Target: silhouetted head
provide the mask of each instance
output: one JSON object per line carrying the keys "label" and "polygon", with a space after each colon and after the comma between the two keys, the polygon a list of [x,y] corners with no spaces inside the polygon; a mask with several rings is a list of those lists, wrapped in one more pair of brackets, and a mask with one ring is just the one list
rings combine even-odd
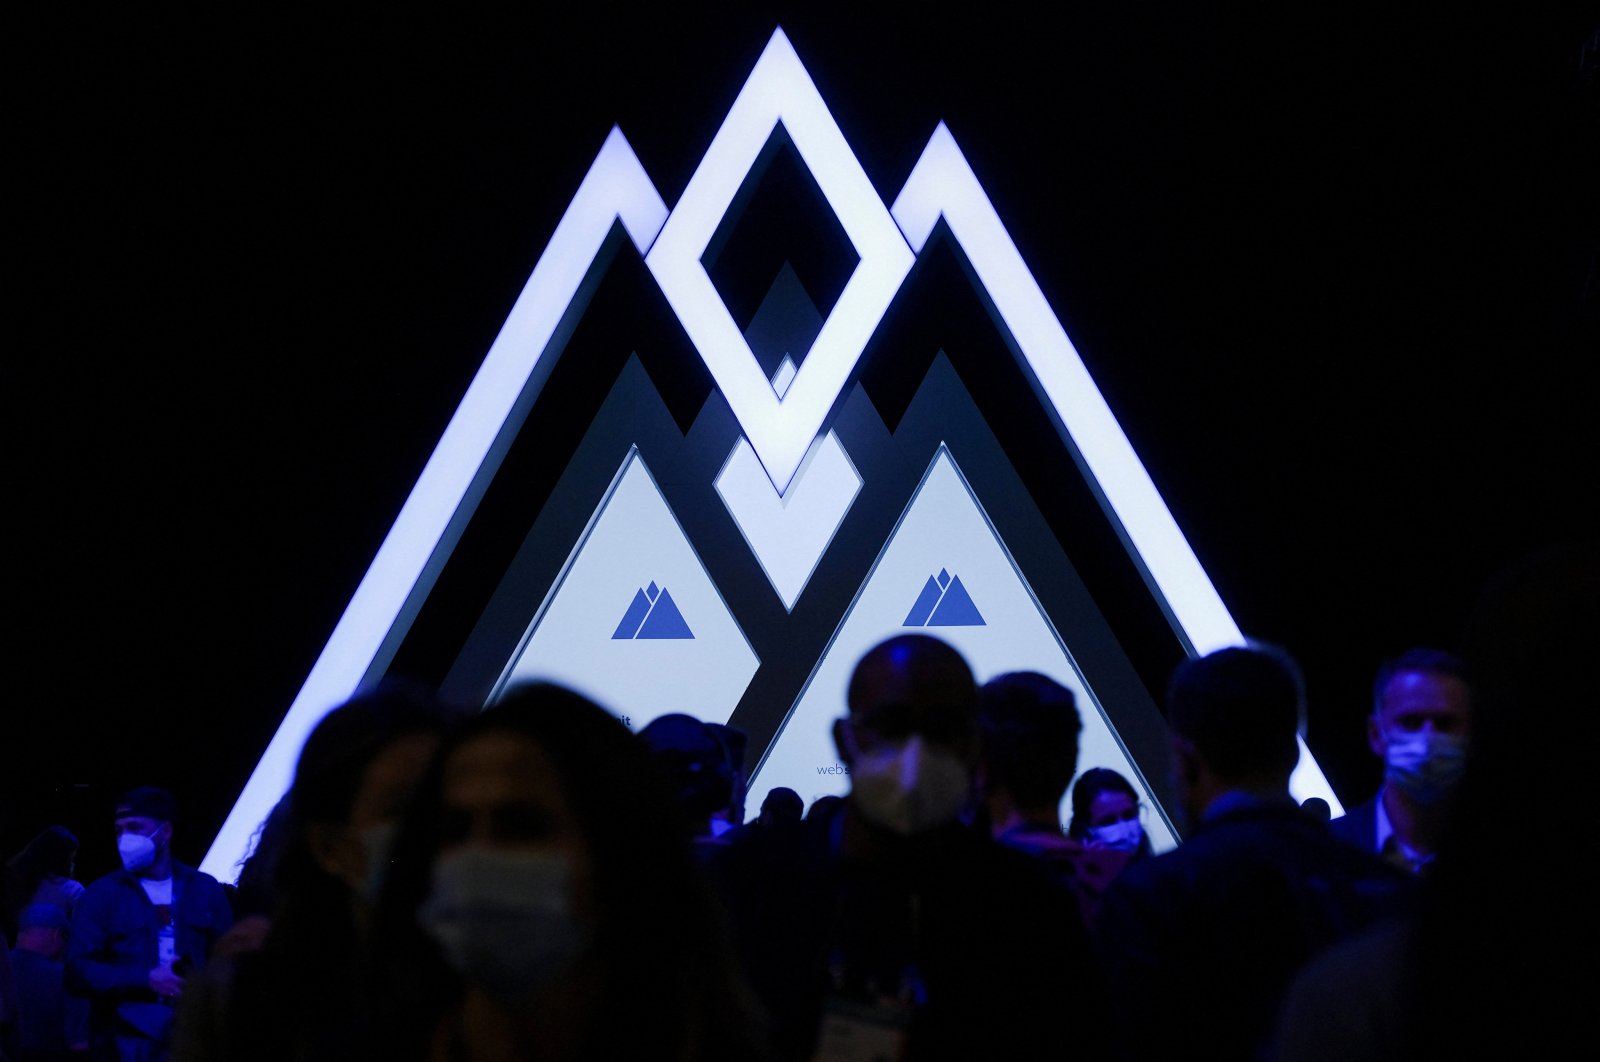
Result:
{"label": "silhouetted head", "polygon": [[851,771],[850,801],[863,818],[877,827],[899,834],[917,834],[954,821],[967,804],[978,748],[977,696],[972,671],[960,653],[944,641],[920,633],[891,638],[870,649],[859,662],[848,685],[848,716],[833,725],[837,753]]}
{"label": "silhouetted head", "polygon": [[768,826],[801,821],[804,813],[804,802],[796,791],[790,788],[780,786],[771,790],[763,800],[758,820],[764,826]]}
{"label": "silhouetted head", "polygon": [[986,797],[1001,794],[1017,808],[1059,818],[1059,807],[1076,770],[1082,725],[1072,690],[1039,672],[1024,671],[1005,673],[986,682],[979,690],[979,713],[981,740],[981,775]]}
{"label": "silhouetted head", "polygon": [[668,713],[654,719],[639,731],[639,737],[653,752],[664,773],[673,782],[677,801],[692,835],[703,836],[710,833],[710,816],[728,806],[733,795],[734,783],[727,745],[710,724],[685,713]]}
{"label": "silhouetted head", "polygon": [[1171,732],[1177,783],[1190,816],[1195,818],[1214,797],[1229,789],[1242,789],[1262,794],[1287,795],[1288,780],[1299,758],[1298,741],[1304,722],[1303,680],[1297,664],[1287,653],[1275,647],[1255,644],[1245,647],[1229,647],[1187,660],[1175,670],[1166,694],[1167,718]]}

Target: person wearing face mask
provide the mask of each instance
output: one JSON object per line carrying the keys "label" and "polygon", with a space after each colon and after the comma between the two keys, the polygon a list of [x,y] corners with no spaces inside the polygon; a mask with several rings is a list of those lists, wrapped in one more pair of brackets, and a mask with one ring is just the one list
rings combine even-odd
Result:
{"label": "person wearing face mask", "polygon": [[1422,873],[1432,864],[1464,766],[1472,725],[1472,691],[1464,661],[1450,652],[1416,647],[1382,663],[1373,682],[1373,708],[1367,722],[1369,748],[1384,765],[1383,780],[1375,796],[1329,823],[1334,835],[1376,853],[1409,871]]}
{"label": "person wearing face mask", "polygon": [[1153,851],[1151,842],[1143,826],[1141,803],[1132,783],[1115,769],[1092,766],[1080,774],[1071,788],[1071,812],[1066,831],[1067,837],[1082,846],[1079,875],[1091,889],[1096,911],[1101,896],[1121,872],[1130,864],[1149,857]]}
{"label": "person wearing face mask", "polygon": [[364,964],[374,900],[388,866],[393,832],[443,735],[468,713],[421,684],[390,677],[331,710],[318,723],[303,745],[289,790],[266,820],[239,876],[239,903],[248,913],[217,949],[224,954],[193,982],[179,1004],[170,1062],[341,1059],[355,1057],[368,1032],[369,1010],[364,991],[371,977]]}
{"label": "person wearing face mask", "polygon": [[1072,785],[1072,812],[1066,833],[1092,849],[1126,853],[1128,860],[1143,858],[1153,853],[1151,843],[1142,823],[1139,797],[1131,782],[1112,768],[1094,767],[1084,771]]}
{"label": "person wearing face mask", "polygon": [[123,867],[89,884],[74,908],[68,938],[66,977],[69,988],[90,998],[90,1049],[95,1058],[160,1062],[167,1057],[176,1004],[193,974],[205,967],[217,939],[231,927],[233,916],[225,891],[214,877],[176,860],[172,848],[176,807],[172,793],[148,786],[131,789],[116,802],[113,817],[117,849]]}
{"label": "person wearing face mask", "polygon": [[838,756],[849,771],[850,789],[831,815],[806,820],[815,852],[814,876],[785,872],[812,885],[784,915],[808,930],[791,952],[768,955],[766,963],[804,971],[810,980],[777,1003],[795,1040],[783,1044],[785,1058],[859,1057],[866,1044],[894,1058],[1037,1057],[1069,1040],[1076,1046],[1095,1039],[1098,983],[1077,901],[1036,859],[995,841],[987,829],[970,821],[981,745],[977,686],[968,663],[952,645],[926,634],[908,634],[882,641],[859,660],[846,689],[847,714],[832,727]]}
{"label": "person wearing face mask", "polygon": [[546,682],[519,683],[449,736],[435,758],[399,831],[370,939],[378,1009],[373,1037],[348,1057],[453,1062],[516,1058],[571,1059],[764,1060],[761,1013],[743,983],[707,883],[697,868],[673,784],[651,747],[610,712],[574,691]]}

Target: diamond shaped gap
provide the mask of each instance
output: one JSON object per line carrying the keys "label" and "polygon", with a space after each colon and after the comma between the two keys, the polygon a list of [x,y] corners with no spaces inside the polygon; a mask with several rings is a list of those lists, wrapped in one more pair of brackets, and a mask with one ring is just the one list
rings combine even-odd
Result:
{"label": "diamond shaped gap", "polygon": [[[700,262],[740,331],[748,332],[764,301],[787,265],[818,313],[818,326],[829,314],[861,260],[852,243],[780,122],[772,133],[711,238]],[[768,376],[787,353],[799,367],[816,333],[812,332],[796,350],[754,350]]]}

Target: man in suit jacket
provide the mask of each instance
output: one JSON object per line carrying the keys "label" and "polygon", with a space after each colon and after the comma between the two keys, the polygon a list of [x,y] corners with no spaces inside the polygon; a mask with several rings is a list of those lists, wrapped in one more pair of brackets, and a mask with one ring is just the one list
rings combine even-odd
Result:
{"label": "man in suit jacket", "polygon": [[1367,724],[1369,748],[1385,766],[1384,781],[1375,795],[1329,824],[1334,834],[1412,872],[1422,872],[1431,864],[1464,766],[1472,725],[1472,696],[1465,663],[1450,652],[1416,647],[1382,663],[1373,683],[1373,709]]}
{"label": "man in suit jacket", "polygon": [[1096,932],[1113,1000],[1117,1044],[1126,1058],[1205,1057],[1248,1059],[1264,1055],[1284,990],[1295,970],[1323,948],[1410,906],[1416,879],[1337,838],[1292,799],[1287,785],[1296,761],[1304,710],[1300,670],[1288,655],[1269,647],[1228,648],[1184,662],[1175,672],[1166,695],[1175,786],[1189,827],[1178,849],[1130,865],[1105,893]]}

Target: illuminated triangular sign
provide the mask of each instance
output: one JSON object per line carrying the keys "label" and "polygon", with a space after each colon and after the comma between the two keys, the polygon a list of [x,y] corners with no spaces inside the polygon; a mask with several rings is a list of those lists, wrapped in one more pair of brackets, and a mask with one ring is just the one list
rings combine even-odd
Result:
{"label": "illuminated triangular sign", "polygon": [[[700,353],[776,490],[782,494],[823,425],[858,357],[942,217],[1087,471],[1088,479],[1186,649],[1197,655],[1244,640],[1055,316],[948,129],[940,122],[892,207],[886,211],[781,28],[774,33],[676,207],[669,211],[619,128],[610,132],[354,595],[201,864],[203,870],[231,882],[256,830],[289,784],[300,747],[321,716],[383,671],[448,559],[517,431],[514,411],[528,389],[540,387],[558,348],[561,324],[584,303],[583,281],[619,221]],[[705,274],[700,255],[754,161],[780,121],[861,259],[781,400],[765,377]],[[1303,743],[1291,787],[1297,797],[1322,796],[1338,815],[1343,809]]]}

